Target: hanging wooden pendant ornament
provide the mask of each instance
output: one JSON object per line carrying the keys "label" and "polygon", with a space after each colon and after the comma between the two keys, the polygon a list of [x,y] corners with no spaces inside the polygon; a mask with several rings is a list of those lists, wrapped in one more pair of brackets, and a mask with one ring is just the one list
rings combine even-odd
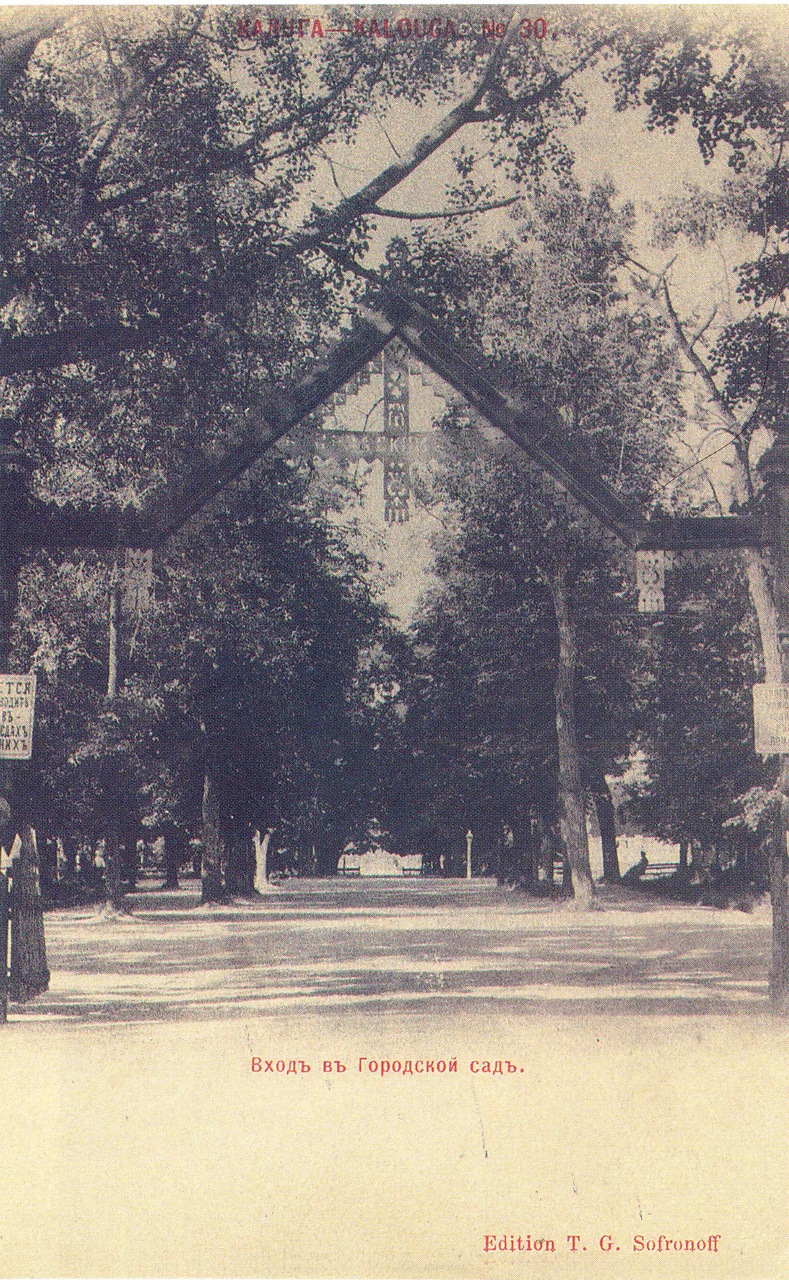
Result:
{"label": "hanging wooden pendant ornament", "polygon": [[409,519],[410,474],[409,455],[409,359],[407,351],[398,343],[391,343],[383,352],[384,426],[383,457],[384,465],[384,515],[387,523],[402,523]]}

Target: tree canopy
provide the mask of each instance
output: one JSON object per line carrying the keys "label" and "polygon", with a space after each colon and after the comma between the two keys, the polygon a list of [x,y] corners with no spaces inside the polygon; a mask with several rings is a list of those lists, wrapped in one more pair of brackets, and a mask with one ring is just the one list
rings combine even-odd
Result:
{"label": "tree canopy", "polygon": [[[35,462],[34,491],[49,502],[142,508],[227,454],[265,413],[267,393],[307,373],[374,278],[405,283],[459,335],[478,343],[511,383],[539,394],[588,445],[608,482],[639,502],[653,496],[683,411],[666,321],[628,302],[619,268],[631,257],[630,214],[604,182],[585,194],[573,176],[572,127],[582,118],[591,77],[610,85],[617,110],[640,109],[648,129],[669,131],[687,117],[706,160],[725,149],[740,191],[765,136],[775,150],[746,218],[765,227],[771,244],[741,279],[758,315],[719,342],[713,368],[732,413],[758,393],[763,426],[780,400],[781,366],[769,361],[781,284],[783,98],[780,56],[754,28],[666,9],[618,26],[600,11],[569,11],[541,37],[508,10],[431,39],[380,38],[369,14],[360,28],[343,9],[321,11],[333,32],[294,34],[288,10],[277,27],[248,30],[234,9],[184,8],[174,10],[65,12],[9,34],[0,47],[0,208],[0,358],[5,412]],[[294,461],[277,460],[219,502],[157,559],[155,613],[139,630],[117,707],[103,705],[104,592],[114,570],[112,556],[72,556],[78,588],[70,593],[55,559],[32,557],[24,570],[27,595],[17,630],[17,654],[37,661],[59,693],[43,711],[64,730],[48,764],[52,801],[78,765],[89,794],[95,762],[130,760],[123,784],[136,803],[146,787],[151,813],[196,812],[207,740],[224,762],[220,821],[269,822],[269,815],[320,808],[334,848],[341,835],[335,817],[365,788],[383,797],[378,765],[359,774],[357,762],[408,740],[390,653],[382,653],[384,625],[347,547],[340,548]],[[583,599],[616,598],[623,570],[590,520],[527,467],[517,472],[504,457],[489,476],[461,456],[446,471],[444,501],[466,501],[467,528],[443,567],[465,627],[494,607],[482,588],[462,582],[462,556],[515,576],[526,599],[483,633],[501,653],[468,652],[469,662],[502,670],[502,656],[538,628],[546,573],[561,564],[583,628]],[[632,737],[610,693],[618,674],[599,627],[583,635],[579,733],[607,769]],[[517,197],[517,215],[502,246],[481,251],[471,228]],[[512,714],[505,680],[499,703],[481,709],[506,745]],[[437,653],[451,632],[451,614],[433,621]],[[409,178],[432,176],[430,208]],[[105,797],[122,789],[118,772],[99,779]],[[357,186],[353,161],[374,155]],[[633,643],[631,679],[638,682],[639,645]],[[485,755],[470,723],[469,752]],[[162,785],[150,789],[154,759]],[[269,506],[256,487],[273,486]]]}

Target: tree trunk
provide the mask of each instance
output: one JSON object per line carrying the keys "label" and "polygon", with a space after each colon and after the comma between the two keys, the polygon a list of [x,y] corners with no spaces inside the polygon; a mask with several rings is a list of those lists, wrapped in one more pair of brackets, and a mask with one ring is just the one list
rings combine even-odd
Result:
{"label": "tree trunk", "polygon": [[136,887],[139,871],[139,863],[137,846],[138,838],[138,828],[127,830],[123,843],[122,874],[132,892]]}
{"label": "tree trunk", "polygon": [[13,885],[9,998],[15,1001],[26,1001],[48,989],[50,976],[47,964],[38,869],[38,862],[35,834],[29,823],[21,823],[20,850],[12,865]]}
{"label": "tree trunk", "polygon": [[683,880],[689,878],[689,841],[685,839],[680,840],[679,852],[678,873]]}
{"label": "tree trunk", "polygon": [[570,878],[573,896],[579,906],[589,906],[594,894],[589,855],[585,807],[585,796],[581,778],[581,768],[576,729],[574,691],[577,651],[574,625],[570,613],[564,570],[557,568],[550,580],[559,637],[558,663],[554,686],[559,767],[559,791],[560,829],[571,874]]}
{"label": "tree trunk", "polygon": [[773,839],[770,846],[769,863],[770,892],[772,907],[772,950],[769,983],[771,1000],[776,1011],[783,1014],[789,1013],[789,922],[789,859],[787,855],[787,831],[789,827],[789,763],[784,756],[780,781],[781,799],[775,822]]}
{"label": "tree trunk", "polygon": [[64,879],[68,881],[75,881],[77,878],[77,838],[65,835],[62,838],[64,857]]}
{"label": "tree trunk", "polygon": [[220,902],[226,897],[223,882],[223,844],[219,824],[219,806],[215,783],[211,777],[210,772],[205,770],[202,804],[202,890],[201,903]]}
{"label": "tree trunk", "polygon": [[[0,550],[0,671],[6,672],[9,666],[11,645],[11,634],[18,601],[20,558],[18,551],[12,543]],[[4,532],[0,525],[0,533]]]}
{"label": "tree trunk", "polygon": [[254,888],[257,892],[265,892],[268,887],[268,874],[267,870],[270,842],[275,829],[268,827],[261,841],[260,831],[256,830],[254,839],[255,861]]}
{"label": "tree trunk", "polygon": [[549,884],[553,884],[554,851],[554,842],[552,837],[550,823],[541,818],[538,834],[539,843],[538,860],[538,881]]}
{"label": "tree trunk", "polygon": [[789,835],[789,756],[783,755],[778,784],[780,799],[769,854],[769,880],[772,911],[772,950],[769,983],[770,996],[775,1011],[782,1014],[789,1014],[789,858],[787,854],[787,839]]}
{"label": "tree trunk", "polygon": [[515,856],[514,849],[514,832],[508,823],[503,823],[498,841],[498,860],[497,875],[498,883],[502,885],[511,884],[515,878],[514,860]]}
{"label": "tree trunk", "polygon": [[569,890],[575,897],[572,873],[572,871],[565,847],[562,852],[561,856],[562,866],[562,890]]}
{"label": "tree trunk", "polygon": [[224,873],[225,891],[228,896],[235,896],[240,894],[243,880],[243,848],[237,830],[232,829],[230,835],[225,844],[225,864]]}
{"label": "tree trunk", "polygon": [[602,771],[599,771],[593,780],[591,789],[596,811],[601,840],[604,882],[608,884],[618,884],[622,878],[618,858],[615,819],[615,810],[609,787]]}
{"label": "tree trunk", "polygon": [[175,824],[167,823],[164,827],[162,833],[164,841],[164,867],[165,871],[164,888],[175,890],[179,888],[179,881],[178,876],[181,844]]}
{"label": "tree trunk", "polygon": [[[124,857],[120,840],[118,819],[114,814],[115,798],[112,781],[105,781],[104,811],[110,815],[105,826],[105,883],[107,895],[106,911],[113,913],[125,914],[130,910],[123,888],[123,865]],[[117,559],[112,569],[108,603],[108,670],[105,700],[108,704],[114,702],[118,692],[118,663],[120,612],[120,598]],[[112,779],[114,770],[110,769],[108,779]]]}
{"label": "tree trunk", "polygon": [[765,670],[765,682],[770,683],[782,683],[777,613],[761,551],[754,549],[747,549],[742,552],[751,600],[753,604],[759,630]]}
{"label": "tree trunk", "polygon": [[119,674],[120,598],[119,571],[117,561],[113,568],[109,592],[108,611],[108,671],[106,696],[109,701],[117,697]]}
{"label": "tree trunk", "polygon": [[[783,683],[789,683],[789,423],[777,422],[773,445],[760,457],[759,468],[764,479],[774,568],[775,602],[780,663],[780,674]],[[789,754],[782,754],[778,785],[780,797],[769,858],[770,888],[773,924],[772,937],[772,959],[770,975],[770,994],[775,1010],[783,1014],[789,1013],[789,859],[787,855],[787,838],[789,834]]]}
{"label": "tree trunk", "polygon": [[51,837],[44,837],[40,843],[40,883],[42,898],[50,903],[57,897],[58,870],[57,841]]}
{"label": "tree trunk", "polygon": [[122,873],[122,858],[119,838],[117,830],[114,826],[110,826],[105,835],[105,849],[104,853],[105,869],[105,881],[107,896],[107,910],[114,913],[124,914],[128,913],[129,908],[124,891]]}
{"label": "tree trunk", "polygon": [[20,507],[29,491],[30,461],[15,442],[13,424],[4,418],[0,423],[0,671],[8,672],[11,649],[11,634],[17,609],[22,552],[18,540],[20,533]]}
{"label": "tree trunk", "polygon": [[[512,872],[514,884],[522,886],[532,884],[532,858],[531,835],[528,818],[524,819],[519,816],[516,820],[516,824],[513,834],[513,851]],[[466,869],[466,860],[464,855],[463,866],[464,876]]]}
{"label": "tree trunk", "polygon": [[78,875],[79,879],[91,881],[95,880],[97,838],[94,832],[88,841],[82,841],[79,852],[79,862]]}
{"label": "tree trunk", "polygon": [[525,841],[526,845],[524,870],[525,876],[525,881],[527,888],[533,891],[537,881],[539,860],[540,840],[539,820],[535,814],[530,812],[526,817],[525,826]]}
{"label": "tree trunk", "polygon": [[226,870],[226,888],[228,893],[235,896],[250,897],[254,895],[255,854],[250,835],[246,829],[234,828],[231,835]]}

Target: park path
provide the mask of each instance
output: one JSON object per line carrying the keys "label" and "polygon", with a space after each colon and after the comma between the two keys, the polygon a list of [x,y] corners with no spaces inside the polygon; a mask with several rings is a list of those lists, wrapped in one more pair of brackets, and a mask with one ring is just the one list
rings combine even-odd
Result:
{"label": "park path", "polygon": [[765,1012],[770,938],[768,909],[760,907],[748,913],[661,902],[620,891],[603,895],[602,909],[588,913],[502,890],[490,881],[317,881],[292,881],[255,902],[200,908],[194,881],[174,894],[149,886],[133,896],[134,915],[118,921],[92,909],[47,912],[46,933],[52,980],[49,992],[12,1012],[12,1021],[141,1022],[158,1019],[242,1018],[268,1013],[350,1010],[425,1014],[432,1009],[543,1013],[741,1014]]}
{"label": "park path", "polygon": [[[485,1277],[502,1280],[533,1272],[576,1280],[770,1280],[787,1274],[785,1191],[789,1182],[789,1027],[767,1014],[769,911],[718,911],[605,894],[602,910],[581,914],[477,882],[300,882],[273,891],[258,903],[198,909],[195,883],[174,894],[151,890],[136,895],[134,917],[114,922],[88,910],[46,913],[52,989],[13,1014],[2,1034],[0,1105],[8,1179],[0,1205],[0,1275],[238,1275],[285,1276]],[[704,1268],[697,1258],[633,1255],[632,1237],[662,1233],[698,1237],[721,1234],[721,1253]],[[556,1237],[552,1259],[483,1252],[489,1232]],[[566,1249],[569,1232],[581,1233],[590,1246],[582,1261]],[[619,1254],[596,1249],[603,1232],[623,1245]]]}

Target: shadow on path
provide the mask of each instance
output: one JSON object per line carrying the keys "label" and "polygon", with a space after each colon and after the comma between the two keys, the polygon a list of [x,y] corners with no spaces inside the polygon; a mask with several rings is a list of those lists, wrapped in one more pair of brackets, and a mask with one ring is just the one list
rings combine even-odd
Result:
{"label": "shadow on path", "polygon": [[53,911],[45,916],[52,981],[50,991],[28,1005],[13,1008],[12,1020],[123,1021],[232,1018],[288,1011],[363,1009],[425,1014],[432,1009],[477,1011],[482,1005],[511,1014],[763,1014],[766,1010],[770,936],[769,910],[760,907],[750,914],[650,901],[622,892],[603,895],[602,910],[586,913],[502,891],[491,882],[435,881],[294,881],[253,902],[200,909],[195,884],[171,893],[146,888],[133,896],[134,914],[123,920],[106,919],[91,911]]}

